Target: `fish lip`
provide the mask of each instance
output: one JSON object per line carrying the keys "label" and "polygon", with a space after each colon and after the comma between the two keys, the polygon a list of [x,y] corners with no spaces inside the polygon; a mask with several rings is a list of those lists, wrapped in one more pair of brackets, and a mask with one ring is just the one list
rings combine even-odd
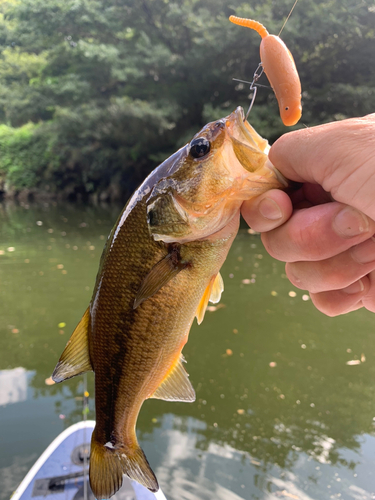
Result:
{"label": "fish lip", "polygon": [[[239,105],[232,114],[233,116],[233,121],[243,134],[250,144],[254,145],[254,142],[257,143],[256,137],[253,135],[260,137],[250,125],[245,117],[244,109]],[[258,150],[266,154],[267,155],[270,148],[267,141],[263,141],[265,142],[265,146],[263,149],[259,147],[259,142],[256,146]],[[233,136],[236,136],[235,131],[233,131]]]}
{"label": "fish lip", "polygon": [[[235,127],[237,126],[248,141],[254,147],[254,135],[258,137],[258,135],[245,118],[244,109],[239,105],[232,114],[228,118],[230,122],[234,124],[232,131],[232,136],[235,137]],[[273,171],[277,179],[284,188],[290,188],[290,181],[278,170],[276,168],[271,162],[268,157],[265,164],[270,170]],[[260,151],[267,155],[270,149],[270,144],[269,146],[268,141],[264,140],[264,147],[260,147],[259,141],[255,141],[257,143],[255,147]],[[260,137],[260,135],[259,138],[264,139]]]}

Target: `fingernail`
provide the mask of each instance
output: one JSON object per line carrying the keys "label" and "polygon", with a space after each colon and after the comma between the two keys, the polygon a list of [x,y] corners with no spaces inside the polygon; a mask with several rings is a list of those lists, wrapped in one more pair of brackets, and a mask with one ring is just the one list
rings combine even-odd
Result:
{"label": "fingernail", "polygon": [[345,293],[350,295],[352,294],[356,294],[363,291],[364,289],[364,284],[363,284],[362,280],[358,280],[342,290]]}
{"label": "fingernail", "polygon": [[346,207],[337,214],[333,222],[333,227],[336,233],[341,237],[346,238],[350,238],[364,233],[369,230],[369,223],[367,217],[363,214],[355,209],[350,207]]}
{"label": "fingernail", "polygon": [[261,215],[267,219],[272,220],[276,220],[281,218],[282,217],[282,213],[279,207],[275,201],[269,198],[264,198],[259,204],[258,208]]}
{"label": "fingernail", "polygon": [[353,259],[357,262],[361,264],[366,264],[375,261],[375,241],[374,236],[368,240],[356,246],[352,247],[351,251]]}

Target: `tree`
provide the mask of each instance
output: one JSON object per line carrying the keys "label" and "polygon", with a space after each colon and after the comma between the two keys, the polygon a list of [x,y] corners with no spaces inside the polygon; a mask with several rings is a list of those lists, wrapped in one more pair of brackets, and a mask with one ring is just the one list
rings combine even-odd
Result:
{"label": "tree", "polygon": [[[25,0],[0,3],[4,15],[0,25],[1,59],[0,120],[13,127],[19,127],[30,121],[39,125],[34,132],[44,137],[48,161],[32,187],[55,189],[68,195],[102,192],[104,196],[112,192],[128,194],[156,164],[190,139],[206,122],[227,115],[239,104],[248,105],[247,85],[232,82],[233,77],[250,80],[259,60],[259,37],[255,32],[229,24],[227,17],[231,14],[254,18],[264,23],[271,33],[278,33],[290,9],[290,1],[254,0],[250,3],[234,0],[230,6],[223,0],[103,0]],[[302,80],[304,108],[303,123],[309,125],[370,112],[374,107],[375,70],[369,63],[375,50],[374,28],[375,12],[371,1],[339,0],[305,0],[298,5],[281,35],[294,55]],[[250,120],[257,130],[272,141],[287,130],[279,120],[276,100],[271,90],[260,88]],[[0,168],[6,175],[7,169],[0,161]],[[265,77],[260,83],[268,85]]]}

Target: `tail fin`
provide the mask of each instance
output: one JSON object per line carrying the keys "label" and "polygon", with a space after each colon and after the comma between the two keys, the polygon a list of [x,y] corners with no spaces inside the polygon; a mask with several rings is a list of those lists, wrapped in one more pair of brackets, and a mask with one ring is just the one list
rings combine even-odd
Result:
{"label": "tail fin", "polygon": [[118,491],[122,485],[124,474],[141,484],[153,492],[158,491],[159,487],[157,480],[142,450],[136,441],[131,448],[125,446],[121,448],[106,446],[100,443],[96,440],[94,431],[91,442],[90,465],[90,470],[89,475],[91,488],[94,495],[98,500],[104,499],[108,499]]}

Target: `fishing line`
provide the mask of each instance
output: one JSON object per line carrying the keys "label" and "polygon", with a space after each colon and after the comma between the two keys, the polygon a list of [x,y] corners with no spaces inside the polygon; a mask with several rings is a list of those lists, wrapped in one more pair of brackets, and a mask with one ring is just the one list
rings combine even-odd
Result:
{"label": "fishing line", "polygon": [[295,0],[294,4],[291,9],[281,29],[278,35],[280,38],[280,35],[289,19],[295,7],[299,0]]}
{"label": "fishing line", "polygon": [[[253,84],[257,87],[268,88],[266,89],[271,89],[273,88],[269,85],[265,85],[257,83]],[[253,83],[251,82],[239,79],[233,78],[232,79],[233,81],[237,81],[243,83],[251,85]]]}

